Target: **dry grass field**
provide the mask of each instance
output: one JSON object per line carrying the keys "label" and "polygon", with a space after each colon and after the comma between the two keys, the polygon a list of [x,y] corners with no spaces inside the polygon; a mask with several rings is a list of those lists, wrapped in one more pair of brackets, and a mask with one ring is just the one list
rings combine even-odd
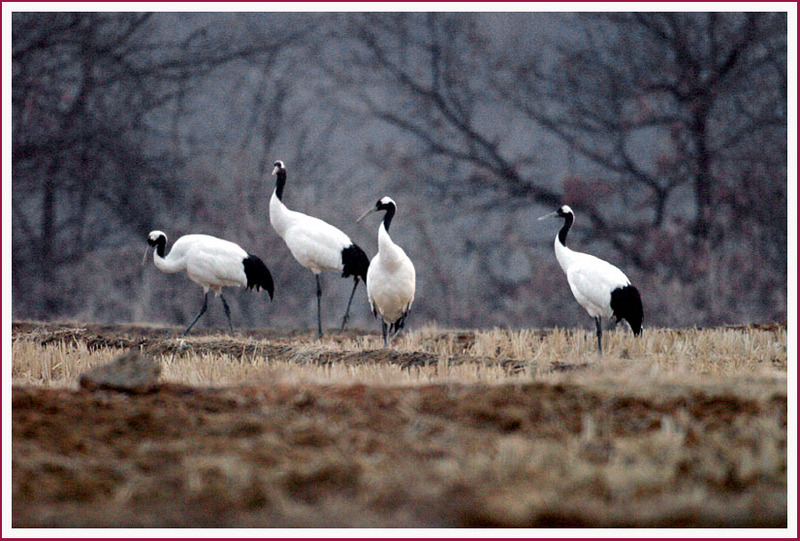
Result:
{"label": "dry grass field", "polygon": [[[317,339],[309,332],[246,330],[233,337],[208,331],[180,340],[178,328],[20,323],[12,327],[12,526],[22,527],[787,527],[787,333],[785,325],[697,330],[646,329],[640,340],[621,327],[604,335],[605,356],[597,357],[593,332],[558,330],[459,331],[425,328],[399,337],[393,349],[383,349],[378,334],[353,331]],[[135,348],[161,364],[161,382],[155,391],[140,394],[79,389],[78,375]]]}

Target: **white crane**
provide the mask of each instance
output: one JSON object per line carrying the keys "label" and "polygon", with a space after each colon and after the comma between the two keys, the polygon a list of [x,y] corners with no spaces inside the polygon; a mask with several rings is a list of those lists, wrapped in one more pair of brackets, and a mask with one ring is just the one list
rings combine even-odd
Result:
{"label": "white crane", "polygon": [[[381,317],[382,333],[385,347],[387,347],[402,329],[414,299],[415,291],[415,268],[410,259],[401,247],[394,243],[389,235],[388,230],[396,211],[396,203],[389,197],[383,197],[356,221],[360,221],[373,212],[386,211],[378,232],[378,244],[379,250],[370,263],[366,283],[369,300],[374,317]],[[387,342],[387,325],[389,333],[394,332]]]}
{"label": "white crane", "polygon": [[186,272],[187,276],[204,289],[204,300],[201,310],[184,332],[184,337],[207,310],[208,294],[211,289],[221,298],[232,335],[233,331],[229,307],[222,293],[222,287],[231,286],[240,286],[255,290],[266,289],[271,299],[273,298],[274,286],[271,274],[261,259],[247,252],[235,243],[212,236],[200,234],[191,234],[180,237],[173,245],[169,253],[165,255],[167,236],[161,231],[156,230],[149,233],[145,259],[151,246],[155,248],[153,259],[157,268],[166,273]]}
{"label": "white crane", "polygon": [[282,200],[287,174],[283,161],[276,161],[272,174],[276,176],[276,186],[270,200],[270,221],[273,228],[284,241],[294,257],[301,265],[314,273],[316,281],[318,336],[322,337],[321,310],[320,306],[322,292],[319,274],[324,270],[340,271],[343,277],[354,276],[354,283],[343,319],[341,329],[345,328],[349,315],[350,306],[360,280],[366,281],[369,259],[361,248],[352,242],[348,236],[337,228],[319,219],[287,208]]}
{"label": "white crane", "polygon": [[599,352],[602,356],[602,318],[615,317],[617,322],[623,319],[627,321],[635,335],[640,335],[642,326],[643,312],[640,294],[627,277],[619,268],[592,255],[573,251],[566,246],[567,235],[574,220],[574,214],[570,206],[564,205],[555,211],[539,218],[563,218],[565,222],[555,239],[555,255],[567,278],[571,290],[578,303],[595,319]]}

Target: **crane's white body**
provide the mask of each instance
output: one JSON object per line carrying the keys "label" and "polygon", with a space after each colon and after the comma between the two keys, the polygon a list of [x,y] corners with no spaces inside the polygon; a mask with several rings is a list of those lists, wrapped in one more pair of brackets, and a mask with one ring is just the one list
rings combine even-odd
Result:
{"label": "crane's white body", "polygon": [[274,191],[270,200],[270,222],[273,228],[284,241],[295,259],[304,267],[318,275],[324,270],[328,270],[341,272],[343,268],[342,251],[353,244],[349,237],[342,231],[322,220],[287,208]]}
{"label": "crane's white body", "polygon": [[247,279],[242,262],[249,254],[235,243],[207,235],[199,234],[191,234],[180,237],[173,245],[169,253],[163,258],[154,250],[153,259],[156,267],[166,273],[186,272],[187,276],[194,282],[202,286],[205,292],[212,290],[219,296],[222,287],[231,286],[247,287]]}
{"label": "crane's white body", "polygon": [[368,297],[373,313],[387,324],[393,324],[409,312],[415,296],[415,268],[412,262],[403,249],[393,242],[383,223],[379,226],[378,241],[379,252],[373,257],[367,272],[367,287]]}
{"label": "crane's white body", "polygon": [[609,318],[613,316],[613,311],[611,307],[611,291],[632,284],[626,275],[617,267],[593,255],[573,251],[561,243],[558,236],[555,241],[555,254],[560,266],[566,275],[571,290],[578,303],[593,317],[604,317]]}

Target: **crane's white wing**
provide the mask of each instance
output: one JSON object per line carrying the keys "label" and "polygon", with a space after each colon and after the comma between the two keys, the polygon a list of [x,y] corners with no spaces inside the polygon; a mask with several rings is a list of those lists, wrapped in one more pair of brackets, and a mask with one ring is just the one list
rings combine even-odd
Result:
{"label": "crane's white wing", "polygon": [[308,216],[304,216],[305,220],[300,220],[286,229],[284,239],[291,252],[300,264],[316,272],[327,270],[342,271],[342,250],[353,244],[348,236],[333,226],[321,220]]}
{"label": "crane's white wing", "polygon": [[611,293],[614,289],[628,285],[629,281],[622,271],[616,267],[598,258],[585,254],[580,254],[585,256],[578,261],[574,261],[570,266],[567,272],[567,277],[570,288],[577,301],[583,306],[592,317],[602,316],[610,317],[613,313],[610,307]]}
{"label": "crane's white wing", "polygon": [[218,292],[221,287],[230,286],[247,286],[247,280],[244,270],[243,260],[247,255],[246,251],[234,243],[213,237],[198,235],[192,235],[192,237],[206,237],[191,239],[186,243],[184,255],[187,273],[193,281]]}

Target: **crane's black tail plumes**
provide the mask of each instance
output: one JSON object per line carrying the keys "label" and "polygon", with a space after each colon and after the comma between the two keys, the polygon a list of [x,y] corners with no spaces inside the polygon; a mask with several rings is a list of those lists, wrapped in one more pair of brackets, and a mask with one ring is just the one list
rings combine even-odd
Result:
{"label": "crane's black tail plumes", "polygon": [[610,304],[617,322],[624,318],[628,323],[636,336],[641,333],[643,317],[643,309],[639,291],[633,285],[628,285],[622,288],[618,288],[611,292],[611,300]]}
{"label": "crane's black tail plumes", "polygon": [[342,258],[343,268],[342,277],[355,276],[354,283],[344,316],[342,321],[341,330],[344,331],[348,320],[351,303],[360,279],[366,284],[367,271],[370,263],[368,257],[360,247],[355,244],[352,244],[342,250]]}
{"label": "crane's black tail plumes", "polygon": [[274,292],[274,283],[270,272],[261,259],[253,255],[249,254],[243,261],[244,268],[247,281],[247,288],[257,290],[264,288],[268,293],[272,300]]}
{"label": "crane's black tail plumes", "polygon": [[356,244],[351,244],[350,246],[342,250],[342,256],[343,268],[342,277],[354,276],[361,279],[366,284],[366,277],[368,268],[370,263],[368,258],[364,251]]}

